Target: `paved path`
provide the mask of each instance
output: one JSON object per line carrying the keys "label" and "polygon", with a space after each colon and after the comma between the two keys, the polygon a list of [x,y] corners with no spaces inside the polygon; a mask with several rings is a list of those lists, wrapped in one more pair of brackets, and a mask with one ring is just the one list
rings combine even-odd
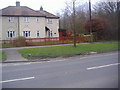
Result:
{"label": "paved path", "polygon": [[3,61],[6,62],[15,62],[22,61],[26,61],[28,60],[24,58],[20,55],[22,54],[19,54],[17,50],[12,49],[10,50],[4,50],[4,52],[5,52],[7,56],[7,60]]}
{"label": "paved path", "polygon": [[[33,48],[44,47],[48,47],[57,46],[70,45],[74,45],[72,44],[61,44],[57,45],[51,45],[39,46],[32,46],[20,47],[8,48],[4,48],[0,49],[1,50],[13,50],[14,49],[15,50],[28,48]],[[88,43],[76,43],[79,44],[90,44]]]}

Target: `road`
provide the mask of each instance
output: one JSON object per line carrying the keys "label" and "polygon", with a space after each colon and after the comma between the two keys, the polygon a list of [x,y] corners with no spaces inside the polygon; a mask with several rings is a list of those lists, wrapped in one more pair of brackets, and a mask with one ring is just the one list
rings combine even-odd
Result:
{"label": "road", "polygon": [[118,66],[120,66],[120,63],[118,63],[118,55],[117,51],[112,53],[98,54],[96,55],[79,58],[79,57],[66,58],[65,60],[52,61],[44,62],[26,63],[20,63],[4,65],[2,67],[2,81],[0,81],[1,84],[2,82],[2,88],[118,88]]}

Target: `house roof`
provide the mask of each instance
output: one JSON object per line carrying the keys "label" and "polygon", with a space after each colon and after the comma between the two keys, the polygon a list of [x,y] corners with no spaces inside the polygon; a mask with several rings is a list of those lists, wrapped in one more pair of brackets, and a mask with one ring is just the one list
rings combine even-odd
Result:
{"label": "house roof", "polygon": [[48,18],[56,18],[54,17],[58,18],[59,18],[59,17],[52,14],[44,10],[39,10],[41,11],[37,11],[39,12],[46,16]]}
{"label": "house roof", "polygon": [[4,7],[1,11],[0,9],[0,15],[5,16],[26,16],[39,17],[53,18],[60,18],[44,10],[41,10],[37,11],[39,10],[34,10],[28,7],[24,6],[9,6],[5,8]]}
{"label": "house roof", "polygon": [[2,10],[2,15],[5,16],[46,16],[44,14],[40,13],[39,13],[36,11],[28,7],[24,6],[18,6],[20,7],[14,6],[9,6],[3,9]]}

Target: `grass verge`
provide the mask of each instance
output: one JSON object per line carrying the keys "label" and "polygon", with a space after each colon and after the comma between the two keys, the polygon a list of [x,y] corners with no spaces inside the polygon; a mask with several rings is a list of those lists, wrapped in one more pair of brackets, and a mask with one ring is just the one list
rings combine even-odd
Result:
{"label": "grass verge", "polygon": [[22,55],[24,57],[28,59],[32,59],[43,58],[50,57],[65,56],[80,54],[84,54],[92,51],[100,52],[104,52],[109,51],[118,50],[118,42],[105,42],[103,43],[96,43],[82,44],[78,44],[76,48],[74,47],[73,46],[73,45],[57,46],[46,47],[34,48],[24,49],[18,50]]}
{"label": "grass verge", "polygon": [[5,52],[1,51],[0,52],[0,61],[6,60],[7,58]]}

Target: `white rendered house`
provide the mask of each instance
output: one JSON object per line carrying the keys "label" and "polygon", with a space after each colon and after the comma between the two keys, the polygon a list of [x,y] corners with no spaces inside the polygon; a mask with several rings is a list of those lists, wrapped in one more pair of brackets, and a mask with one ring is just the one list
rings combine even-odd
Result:
{"label": "white rendered house", "polygon": [[40,10],[34,10],[28,7],[24,6],[20,6],[20,2],[16,2],[16,6],[9,6],[0,10],[0,23],[1,27],[0,28],[0,40],[8,40],[13,39],[19,36],[24,36],[26,38],[38,38],[55,37],[59,37],[59,31],[58,33],[59,25],[59,17],[56,16],[46,11],[41,7]]}

